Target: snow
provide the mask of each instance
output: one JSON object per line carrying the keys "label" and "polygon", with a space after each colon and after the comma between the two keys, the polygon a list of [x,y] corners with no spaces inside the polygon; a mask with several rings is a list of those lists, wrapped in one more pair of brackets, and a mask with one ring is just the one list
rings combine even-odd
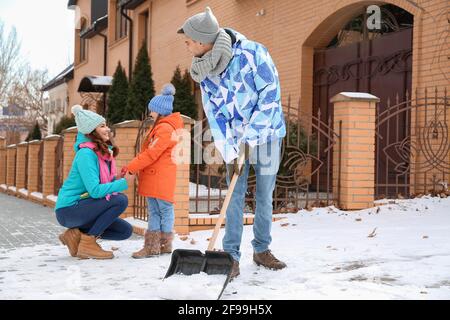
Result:
{"label": "snow", "polygon": [[[198,196],[201,197],[207,197],[208,195],[208,188],[209,192],[210,196],[219,196],[219,193],[220,189],[209,188],[204,185],[200,185],[199,183],[198,188]],[[197,184],[190,182],[189,187],[189,193],[190,197],[196,197],[197,193]],[[227,190],[222,190],[221,192],[221,196],[225,197],[227,192]]]}
{"label": "snow", "polygon": [[352,98],[356,98],[373,99],[377,99],[377,97],[368,93],[356,92],[341,92],[340,94],[344,96],[350,97]]}
{"label": "snow", "polygon": [[136,219],[132,218],[134,217],[131,217],[123,219],[128,222],[133,226],[141,228],[147,229],[148,225],[148,222],[142,220]]}
{"label": "snow", "polygon": [[220,293],[226,280],[226,275],[208,275],[204,273],[197,274],[188,276],[176,274],[166,279],[164,279],[162,284],[157,287],[157,296],[162,299],[171,300],[216,300]]}
{"label": "snow", "polygon": [[[424,197],[410,200],[398,200],[394,203],[355,212],[345,212],[332,207],[302,210],[295,214],[286,215],[285,219],[273,223],[271,248],[276,256],[289,266],[281,271],[271,271],[255,265],[252,260],[252,248],[250,242],[253,238],[252,226],[245,226],[242,244],[241,275],[229,284],[225,290],[222,299],[244,300],[287,299],[450,299],[450,198],[439,198]],[[192,276],[175,275],[163,281],[170,262],[171,255],[139,260],[130,258],[131,253],[140,249],[143,243],[143,239],[118,242],[108,241],[99,242],[104,249],[118,248],[112,261],[80,260],[70,257],[65,246],[44,245],[8,250],[0,248],[0,299],[115,299],[214,299],[220,292],[223,281],[203,274]],[[175,237],[174,248],[206,250],[212,230],[192,232],[187,238]],[[220,249],[224,230],[220,231],[216,247]]]}
{"label": "snow", "polygon": [[9,185],[8,190],[12,190],[12,191],[16,192],[17,190],[15,186],[10,186]]}
{"label": "snow", "polygon": [[33,197],[40,199],[43,199],[43,194],[38,192],[32,192],[30,195]]}
{"label": "snow", "polygon": [[49,195],[45,197],[47,198],[46,199],[55,203],[57,202],[58,197],[54,195]]}
{"label": "snow", "polygon": [[19,193],[21,193],[23,195],[28,196],[28,190],[23,188],[21,188],[20,190],[19,188]]}
{"label": "snow", "polygon": [[0,188],[4,189],[2,190],[7,190],[8,187],[6,186],[8,185],[2,184],[1,183]]}

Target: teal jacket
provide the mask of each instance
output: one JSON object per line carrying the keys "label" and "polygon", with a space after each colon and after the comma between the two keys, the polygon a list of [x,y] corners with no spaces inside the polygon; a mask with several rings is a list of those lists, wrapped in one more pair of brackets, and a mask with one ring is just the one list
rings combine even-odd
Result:
{"label": "teal jacket", "polygon": [[126,179],[121,179],[105,184],[100,184],[100,175],[98,158],[95,152],[88,148],[79,148],[80,144],[91,141],[84,134],[78,133],[76,142],[74,146],[76,154],[68,177],[59,191],[58,195],[58,199],[56,203],[55,210],[66,207],[69,207],[77,204],[80,199],[90,198],[99,199],[114,192],[121,192],[129,188]]}

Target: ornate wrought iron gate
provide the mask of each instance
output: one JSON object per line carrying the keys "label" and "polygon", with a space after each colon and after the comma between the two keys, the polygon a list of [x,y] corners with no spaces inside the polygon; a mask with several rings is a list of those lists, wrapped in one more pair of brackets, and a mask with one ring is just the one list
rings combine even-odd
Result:
{"label": "ornate wrought iron gate", "polygon": [[407,92],[406,97],[402,102],[397,96],[394,106],[388,99],[386,110],[378,109],[376,119],[376,188],[375,193],[378,198],[391,197],[406,197],[422,193],[438,193],[442,191],[448,191],[448,185],[450,178],[450,142],[449,138],[450,116],[450,106],[446,88],[440,92],[437,88],[431,92],[427,90],[417,90],[411,98]]}
{"label": "ornate wrought iron gate", "polygon": [[[412,27],[381,36],[372,40],[362,41],[335,48],[329,48],[325,50],[317,50],[314,56],[314,73],[313,114],[319,116],[322,121],[327,122],[329,117],[333,118],[333,106],[330,102],[330,98],[343,91],[368,92],[380,98],[378,106],[380,115],[389,107],[388,100],[392,105],[398,95],[400,100],[404,101],[407,91],[411,92],[412,62]],[[394,127],[396,122],[389,122],[393,127],[389,130],[396,133],[402,139],[407,138],[409,128],[405,125],[410,124],[406,113],[400,113],[397,119],[400,127]],[[376,142],[382,144],[376,148],[382,149],[386,148],[385,141],[381,139]],[[382,126],[380,134],[384,136],[387,134],[388,126]],[[385,176],[378,176],[379,181]],[[382,175],[382,171],[377,171]]]}

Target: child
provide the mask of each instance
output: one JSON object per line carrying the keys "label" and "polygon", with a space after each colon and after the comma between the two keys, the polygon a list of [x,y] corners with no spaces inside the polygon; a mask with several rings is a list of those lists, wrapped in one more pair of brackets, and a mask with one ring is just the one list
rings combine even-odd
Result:
{"label": "child", "polygon": [[78,135],[74,148],[76,153],[68,176],[59,192],[55,210],[58,222],[69,230],[59,236],[60,241],[67,246],[71,255],[84,259],[90,258],[99,259],[112,259],[114,256],[112,252],[103,250],[95,241],[99,238],[113,240],[126,240],[132,235],[132,226],[127,222],[119,218],[128,206],[128,199],[126,195],[120,193],[128,188],[128,183],[133,181],[134,176],[128,175],[124,178],[116,179],[115,157],[119,154],[119,149],[110,140],[110,130],[107,126],[104,118],[92,111],[86,110],[76,104],[72,109],[78,130]]}
{"label": "child", "polygon": [[171,253],[173,236],[172,231],[174,224],[174,209],[173,205],[176,180],[176,165],[172,159],[172,150],[177,145],[176,130],[183,128],[183,122],[180,113],[172,113],[175,90],[172,84],[166,84],[162,90],[162,94],[153,98],[149,103],[149,110],[154,121],[154,125],[147,133],[142,146],[140,154],[130,162],[123,172],[127,171],[138,175],[138,191],[140,195],[146,197],[148,202],[149,218],[148,229],[145,234],[144,248],[137,252],[133,253],[132,257],[138,259]]}

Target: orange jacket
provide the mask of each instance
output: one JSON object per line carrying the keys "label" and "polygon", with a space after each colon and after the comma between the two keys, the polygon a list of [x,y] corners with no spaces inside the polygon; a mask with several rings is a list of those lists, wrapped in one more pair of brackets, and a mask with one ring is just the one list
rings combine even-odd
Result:
{"label": "orange jacket", "polygon": [[174,113],[161,119],[157,124],[152,131],[147,133],[140,152],[127,166],[128,171],[134,174],[139,173],[138,186],[138,193],[142,196],[155,198],[167,201],[173,203],[176,183],[176,165],[172,159],[172,150],[177,144],[175,130],[183,128],[183,121],[179,113]]}

